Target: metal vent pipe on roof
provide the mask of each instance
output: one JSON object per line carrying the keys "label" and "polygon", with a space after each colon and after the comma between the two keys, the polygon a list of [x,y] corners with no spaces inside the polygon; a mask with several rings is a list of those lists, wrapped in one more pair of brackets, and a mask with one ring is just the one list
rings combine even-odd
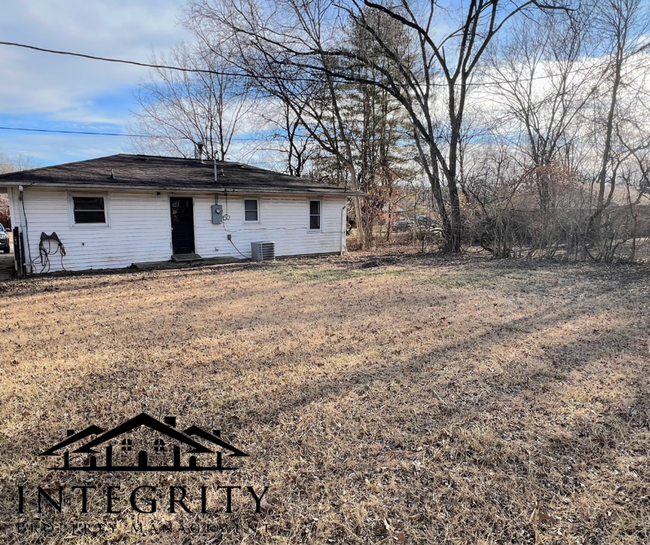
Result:
{"label": "metal vent pipe on roof", "polygon": [[196,158],[198,162],[202,162],[203,158],[203,153],[204,143],[202,142],[199,142],[195,143],[195,158]]}

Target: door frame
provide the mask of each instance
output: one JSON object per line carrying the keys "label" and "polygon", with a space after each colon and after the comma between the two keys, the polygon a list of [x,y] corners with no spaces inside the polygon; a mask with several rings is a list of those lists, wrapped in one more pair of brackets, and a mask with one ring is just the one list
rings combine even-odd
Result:
{"label": "door frame", "polygon": [[172,255],[175,255],[175,251],[173,237],[173,232],[172,209],[171,203],[172,199],[176,198],[181,199],[190,199],[192,206],[192,244],[193,248],[192,252],[196,254],[196,232],[195,201],[195,197],[190,195],[179,195],[169,194],[169,211],[170,233],[170,243],[171,247]]}

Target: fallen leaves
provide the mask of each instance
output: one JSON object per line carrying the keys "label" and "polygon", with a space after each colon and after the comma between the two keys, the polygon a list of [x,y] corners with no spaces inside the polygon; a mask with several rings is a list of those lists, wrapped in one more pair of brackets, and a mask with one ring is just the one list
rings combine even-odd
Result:
{"label": "fallen leaves", "polygon": [[[511,260],[445,259],[407,255],[390,261],[373,257],[378,266],[361,268],[364,258],[286,260],[263,268],[238,266],[174,271],[46,277],[8,285],[0,302],[8,326],[0,338],[0,421],[0,513],[12,513],[14,487],[36,468],[48,475],[36,453],[68,428],[80,429],[89,420],[108,427],[144,410],[158,417],[175,414],[187,421],[216,430],[250,454],[231,475],[202,475],[205,486],[248,483],[271,486],[255,519],[234,512],[237,522],[262,521],[270,527],[250,542],[329,543],[385,542],[408,543],[485,543],[644,542],[643,526],[650,516],[647,424],[649,296],[636,278],[641,268],[615,268],[619,284],[597,266],[528,265]],[[152,474],[141,484],[168,486],[173,482]],[[219,542],[240,543],[241,536],[227,532]],[[178,543],[178,536],[160,536],[156,543]],[[61,485],[74,486],[77,481],[61,479]]]}

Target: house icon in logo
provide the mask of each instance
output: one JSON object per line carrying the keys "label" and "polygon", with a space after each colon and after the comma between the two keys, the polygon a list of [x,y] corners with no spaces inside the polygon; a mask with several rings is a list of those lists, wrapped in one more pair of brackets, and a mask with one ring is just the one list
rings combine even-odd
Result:
{"label": "house icon in logo", "polygon": [[[234,467],[224,467],[222,458],[224,453],[229,457],[249,456],[220,438],[220,431],[208,432],[196,426],[191,426],[182,432],[176,429],[176,417],[167,416],[162,423],[144,412],[137,416],[106,432],[94,424],[78,432],[68,429],[68,437],[39,455],[44,456],[63,456],[63,466],[50,468],[54,470],[75,471],[97,471],[110,472],[121,471],[136,472],[167,471],[171,472],[220,471],[238,469]],[[198,457],[213,460],[206,465],[199,464]],[[188,463],[183,464],[184,458]],[[77,459],[80,463],[75,465]]]}

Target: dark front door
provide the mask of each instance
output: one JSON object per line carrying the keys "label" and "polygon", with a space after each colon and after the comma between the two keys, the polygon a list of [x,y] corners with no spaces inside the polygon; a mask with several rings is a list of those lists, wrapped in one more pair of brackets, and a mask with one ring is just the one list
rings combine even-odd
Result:
{"label": "dark front door", "polygon": [[193,203],[192,198],[180,197],[173,197],[170,199],[171,205],[171,218],[172,236],[173,254],[179,254],[192,253],[195,251],[194,240],[193,214]]}

